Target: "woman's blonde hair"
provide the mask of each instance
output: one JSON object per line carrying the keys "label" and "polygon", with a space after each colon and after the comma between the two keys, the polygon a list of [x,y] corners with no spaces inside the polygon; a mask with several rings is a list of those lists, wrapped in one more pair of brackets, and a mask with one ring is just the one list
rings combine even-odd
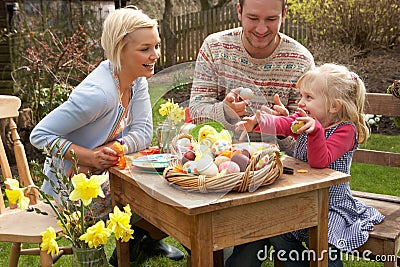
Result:
{"label": "woman's blonde hair", "polygon": [[305,73],[299,80],[296,87],[306,92],[315,89],[319,90],[325,97],[327,107],[331,107],[335,100],[339,100],[343,106],[338,113],[339,122],[348,121],[355,123],[356,129],[357,139],[359,143],[363,143],[369,138],[369,130],[366,124],[364,116],[364,104],[366,96],[366,89],[364,83],[354,72],[350,72],[345,66],[327,63]]}
{"label": "woman's blonde hair", "polygon": [[108,15],[103,25],[103,31],[101,39],[101,44],[105,52],[106,57],[110,60],[113,65],[115,73],[118,73],[121,69],[121,51],[127,43],[129,38],[125,38],[128,34],[133,32],[138,29],[143,28],[148,28],[157,27],[157,21],[150,18],[140,10],[133,6],[128,6],[124,8],[116,10]]}

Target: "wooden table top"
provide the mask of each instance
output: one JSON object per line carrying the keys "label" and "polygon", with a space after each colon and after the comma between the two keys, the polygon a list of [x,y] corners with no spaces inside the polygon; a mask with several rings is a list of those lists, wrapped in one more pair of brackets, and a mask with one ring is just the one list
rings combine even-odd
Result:
{"label": "wooden table top", "polygon": [[[232,206],[237,206],[246,204],[289,195],[296,194],[328,187],[345,182],[350,181],[350,175],[329,169],[319,169],[311,168],[307,163],[288,156],[282,156],[283,165],[294,169],[294,174],[285,174],[271,185],[259,188],[253,192],[246,192],[240,193],[236,192],[222,193],[198,193],[188,192],[183,189],[178,189],[167,182],[161,174],[152,173],[135,172],[128,168],[121,170],[116,167],[111,168],[110,172],[115,175],[126,181],[135,183],[144,191],[154,198],[158,200],[174,206],[183,212],[189,215],[193,215],[220,210]],[[306,170],[306,172],[298,172],[298,170]]]}

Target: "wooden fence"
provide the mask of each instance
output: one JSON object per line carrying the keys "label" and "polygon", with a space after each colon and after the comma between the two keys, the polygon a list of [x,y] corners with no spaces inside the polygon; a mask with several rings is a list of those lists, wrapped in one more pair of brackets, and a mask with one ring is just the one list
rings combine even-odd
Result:
{"label": "wooden fence", "polygon": [[[172,55],[167,53],[167,43],[172,40],[167,39],[167,35],[163,33],[162,20],[159,20],[161,41],[161,56],[160,60],[157,64],[157,69],[160,70],[172,65],[195,60],[198,52],[205,37],[212,33],[232,28],[241,26],[240,22],[238,19],[235,5],[230,5],[225,7],[219,8],[176,16],[171,19],[170,28],[177,41],[175,48],[175,53]],[[307,34],[306,29],[298,18],[296,21],[287,17],[282,25],[281,32],[286,34],[297,40],[302,40],[306,38]],[[170,64],[167,63],[167,57],[173,57]]]}

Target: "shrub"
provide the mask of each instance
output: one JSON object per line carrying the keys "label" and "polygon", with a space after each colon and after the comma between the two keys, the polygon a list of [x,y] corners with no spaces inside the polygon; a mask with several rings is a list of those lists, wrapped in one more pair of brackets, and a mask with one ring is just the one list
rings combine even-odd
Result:
{"label": "shrub", "polygon": [[288,0],[290,14],[294,17],[298,16],[306,21],[307,27],[309,29],[308,36],[309,41],[314,42],[321,42],[342,43],[349,44],[362,49],[376,45],[391,46],[395,45],[400,35],[400,26],[398,22],[400,15],[400,6],[398,0],[388,0],[384,1],[376,0],[298,0]]}
{"label": "shrub", "polygon": [[18,30],[12,35],[14,67],[12,75],[17,89],[17,93],[25,105],[32,108],[37,122],[66,99],[73,88],[90,73],[103,58],[103,51],[100,46],[101,23],[99,23],[96,12],[93,8],[82,8],[83,2],[67,4],[60,2],[52,2],[47,6],[36,7],[34,3],[25,2],[20,10],[23,20],[18,26]]}

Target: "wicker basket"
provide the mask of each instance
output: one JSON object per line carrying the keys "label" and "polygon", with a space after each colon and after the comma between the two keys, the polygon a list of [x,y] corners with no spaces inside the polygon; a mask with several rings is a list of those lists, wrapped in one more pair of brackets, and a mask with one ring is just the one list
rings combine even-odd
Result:
{"label": "wicker basket", "polygon": [[[191,192],[199,192],[203,193],[212,192],[221,192],[236,191],[238,192],[255,191],[258,187],[263,186],[270,185],[282,176],[283,168],[278,149],[269,155],[269,162],[262,168],[258,170],[254,170],[258,161],[271,152],[267,151],[263,151],[253,158],[244,172],[228,174],[220,177],[213,177],[202,175],[188,174],[175,171],[174,167],[181,164],[181,159],[173,159],[165,169],[163,175],[166,180],[172,184]],[[177,141],[182,138],[189,138],[192,142],[196,142],[192,136],[187,134],[180,134],[173,139],[171,149],[173,154],[178,154]]]}

